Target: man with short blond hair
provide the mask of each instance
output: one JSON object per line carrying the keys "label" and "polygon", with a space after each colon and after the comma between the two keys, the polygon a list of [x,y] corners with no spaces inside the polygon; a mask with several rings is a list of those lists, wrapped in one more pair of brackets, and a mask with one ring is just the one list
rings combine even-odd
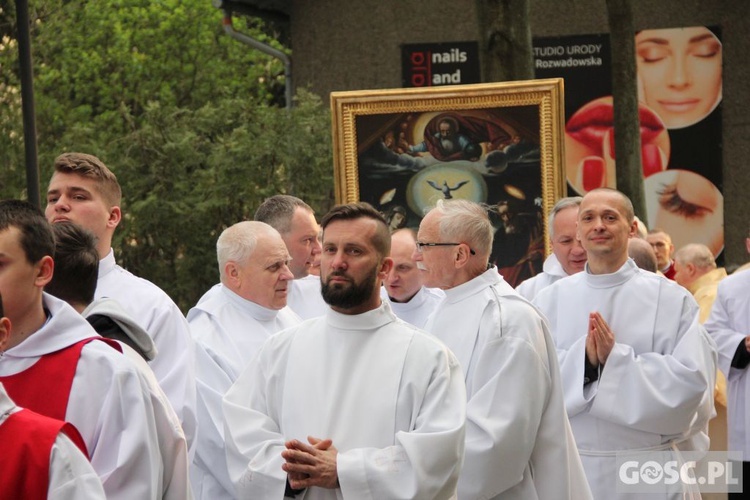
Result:
{"label": "man with short blond hair", "polygon": [[493,230],[487,213],[481,205],[465,200],[441,200],[421,221],[415,255],[426,286],[442,288],[446,295],[424,327],[455,352],[464,372],[467,395],[466,455],[458,487],[458,499],[498,499],[583,500],[590,496],[564,406],[562,387],[554,346],[544,319],[528,302],[514,291],[493,266],[488,266],[493,240]]}
{"label": "man with short blond hair", "polygon": [[570,197],[560,199],[553,207],[549,216],[549,236],[551,241],[553,253],[545,259],[543,266],[543,272],[524,281],[516,287],[516,291],[521,295],[530,300],[542,289],[560,279],[582,271],[586,263],[586,253],[576,237],[576,223],[581,197]]}
{"label": "man with short blond hair", "polygon": [[208,291],[188,313],[188,319],[196,345],[196,372],[198,403],[198,415],[200,430],[196,447],[196,456],[191,469],[191,478],[196,499],[235,499],[235,492],[226,467],[224,437],[224,423],[221,407],[222,398],[263,344],[272,334],[300,323],[299,317],[287,306],[288,285],[294,277],[289,268],[290,255],[279,233],[269,225],[259,221],[242,221],[224,230],[219,237],[216,245],[220,283]]}
{"label": "man with short blond hair", "polygon": [[45,214],[49,223],[73,222],[92,232],[97,239],[97,250],[100,260],[95,300],[105,297],[116,299],[127,312],[153,339],[159,353],[149,364],[179,418],[190,450],[197,432],[193,345],[186,320],[177,306],[165,292],[149,281],[134,275],[117,264],[111,245],[114,233],[122,218],[120,186],[114,173],[95,156],[81,153],[65,153],[55,158],[54,172],[49,182]]}
{"label": "man with short blond hair", "polygon": [[394,313],[401,319],[420,328],[424,327],[428,318],[445,295],[438,289],[424,287],[421,274],[413,257],[416,240],[416,232],[410,228],[405,228],[394,231],[391,236],[391,258],[394,262],[393,267],[384,280],[381,296],[383,300],[388,302]]}

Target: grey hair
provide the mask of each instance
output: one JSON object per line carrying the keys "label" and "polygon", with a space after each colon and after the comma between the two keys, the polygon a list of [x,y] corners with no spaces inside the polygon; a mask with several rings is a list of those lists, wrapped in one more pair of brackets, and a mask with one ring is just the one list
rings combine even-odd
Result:
{"label": "grey hair", "polygon": [[249,259],[255,249],[259,237],[266,235],[278,235],[278,232],[272,227],[264,222],[254,221],[242,221],[231,226],[224,230],[219,237],[216,244],[217,254],[217,258],[221,280],[223,281],[225,277],[225,267],[226,263],[232,261],[242,265]]}
{"label": "grey hair", "polygon": [[467,243],[477,255],[488,257],[491,251],[493,238],[493,229],[485,207],[477,203],[460,199],[438,200],[435,210],[441,215],[439,223],[439,231],[440,237],[451,241]]}
{"label": "grey hair", "polygon": [[637,232],[636,237],[640,238],[641,239],[646,239],[648,234],[648,230],[645,224],[641,219],[636,216],[634,217],[637,227]]}
{"label": "grey hair", "polygon": [[579,196],[569,197],[562,198],[554,205],[549,214],[548,223],[550,240],[554,237],[554,220],[556,215],[562,211],[566,209],[574,207],[579,208],[583,198]]}
{"label": "grey hair", "polygon": [[254,220],[266,223],[274,228],[281,234],[287,234],[291,229],[292,219],[297,208],[301,208],[314,215],[314,211],[309,205],[299,198],[289,195],[274,195],[263,202],[256,211],[254,215]]}
{"label": "grey hair", "polygon": [[701,270],[717,268],[713,253],[706,245],[693,243],[681,247],[675,254],[673,258],[681,264],[692,264]]}

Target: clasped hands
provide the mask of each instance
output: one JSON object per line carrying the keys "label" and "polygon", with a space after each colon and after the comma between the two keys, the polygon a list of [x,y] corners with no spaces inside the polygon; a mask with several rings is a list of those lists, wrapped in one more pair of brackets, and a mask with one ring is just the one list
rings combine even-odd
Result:
{"label": "clasped hands", "polygon": [[296,439],[285,442],[286,449],[281,454],[285,461],[281,468],[288,474],[289,485],[295,490],[299,490],[314,486],[330,489],[339,488],[337,469],[337,450],[332,444],[332,439],[319,439],[308,435],[309,445]]}
{"label": "clasped hands", "polygon": [[608,324],[598,312],[592,312],[589,316],[589,320],[588,331],[586,341],[586,353],[589,363],[595,367],[603,366],[605,363],[615,344],[615,337]]}

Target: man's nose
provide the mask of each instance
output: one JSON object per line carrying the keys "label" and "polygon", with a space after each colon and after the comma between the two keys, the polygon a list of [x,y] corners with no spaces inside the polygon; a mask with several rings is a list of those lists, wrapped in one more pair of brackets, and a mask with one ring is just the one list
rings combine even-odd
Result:
{"label": "man's nose", "polygon": [[290,269],[289,270],[288,264],[284,264],[280,275],[280,280],[286,281],[294,279],[294,276]]}
{"label": "man's nose", "polygon": [[70,207],[69,202],[67,198],[63,196],[60,196],[56,201],[52,203],[53,207],[55,211],[69,211]]}
{"label": "man's nose", "polygon": [[339,251],[332,257],[331,266],[334,269],[346,269],[347,265],[346,259],[346,255],[343,251]]}
{"label": "man's nose", "polygon": [[313,240],[311,247],[312,247],[312,251],[311,251],[313,255],[320,254],[322,251],[322,247],[320,242],[317,238]]}

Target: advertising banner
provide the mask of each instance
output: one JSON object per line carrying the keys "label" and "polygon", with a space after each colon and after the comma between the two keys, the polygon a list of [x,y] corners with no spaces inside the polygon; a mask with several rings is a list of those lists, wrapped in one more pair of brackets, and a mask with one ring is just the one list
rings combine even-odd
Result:
{"label": "advertising banner", "polygon": [[[689,243],[705,243],[717,257],[724,247],[722,179],[722,133],[721,129],[722,57],[721,33],[717,27],[697,27],[645,30],[635,33],[635,43],[641,129],[641,154],[647,209],[647,227],[664,229],[669,234],[676,249]],[[533,40],[536,78],[564,77],[565,83],[565,125],[566,173],[569,194],[583,194],[598,187],[615,187],[616,152],[614,146],[610,40],[607,34],[540,38]]]}
{"label": "advertising banner", "polygon": [[449,43],[414,44],[402,44],[402,87],[420,87],[480,83],[480,70],[478,46],[478,42],[451,42]]}

